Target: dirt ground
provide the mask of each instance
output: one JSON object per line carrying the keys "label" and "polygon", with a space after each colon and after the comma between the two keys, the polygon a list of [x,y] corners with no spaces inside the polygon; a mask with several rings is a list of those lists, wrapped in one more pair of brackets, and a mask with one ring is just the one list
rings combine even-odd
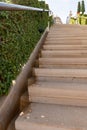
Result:
{"label": "dirt ground", "polygon": [[[10,124],[7,130],[15,130],[15,128],[14,121],[15,123],[14,119]],[[6,97],[7,96],[0,96],[0,109],[2,105]]]}
{"label": "dirt ground", "polygon": [[0,108],[3,103],[6,97],[7,96],[0,96]]}

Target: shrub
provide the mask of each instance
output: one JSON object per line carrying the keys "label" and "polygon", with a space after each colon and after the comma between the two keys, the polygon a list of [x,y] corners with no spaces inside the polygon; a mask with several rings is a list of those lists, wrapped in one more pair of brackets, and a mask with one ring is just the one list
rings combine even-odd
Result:
{"label": "shrub", "polygon": [[[14,80],[19,73],[21,69],[21,67],[25,64],[28,59],[29,56],[34,48],[42,33],[46,27],[48,22],[48,13],[46,12],[27,11],[26,11],[0,11],[0,95],[8,93],[9,87],[11,84],[13,79]],[[11,0],[12,3],[21,4],[29,6],[44,8],[48,9],[48,5],[46,5],[44,1],[39,2],[38,0]]]}

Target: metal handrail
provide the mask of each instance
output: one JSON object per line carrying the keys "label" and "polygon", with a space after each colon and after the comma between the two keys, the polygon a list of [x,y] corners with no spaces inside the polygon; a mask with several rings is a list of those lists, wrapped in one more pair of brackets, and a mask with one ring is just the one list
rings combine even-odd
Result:
{"label": "metal handrail", "polygon": [[26,6],[15,4],[11,4],[4,2],[0,2],[0,12],[1,10],[8,11],[17,11],[28,10],[37,11],[44,12],[42,11],[47,12],[49,12],[49,10],[44,9],[40,8],[30,7],[31,6]]}

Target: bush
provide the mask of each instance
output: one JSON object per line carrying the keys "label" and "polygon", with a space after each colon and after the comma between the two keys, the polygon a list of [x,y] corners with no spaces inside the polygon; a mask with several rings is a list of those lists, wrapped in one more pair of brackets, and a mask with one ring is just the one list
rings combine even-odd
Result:
{"label": "bush", "polygon": [[82,14],[78,16],[77,19],[71,17],[70,20],[70,24],[74,24],[87,25],[87,14],[82,15]]}
{"label": "bush", "polygon": [[[27,61],[29,56],[34,48],[42,33],[46,27],[48,22],[48,13],[46,12],[27,11],[26,11],[0,11],[0,95],[8,93],[9,87],[11,84],[13,79],[14,80],[19,73],[21,69],[21,68],[26,62]],[[17,4],[21,4],[36,7],[44,8],[48,9],[48,5],[46,5],[44,1],[39,2],[38,0],[25,0],[27,1],[21,0],[12,0],[10,1]]]}

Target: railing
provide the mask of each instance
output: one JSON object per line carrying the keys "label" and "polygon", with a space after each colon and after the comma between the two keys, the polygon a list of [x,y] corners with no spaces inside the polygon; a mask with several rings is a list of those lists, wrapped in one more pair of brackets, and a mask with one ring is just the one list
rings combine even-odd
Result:
{"label": "railing", "polygon": [[[40,40],[36,46],[29,59],[24,68],[19,75],[16,80],[16,82],[14,86],[12,88],[4,103],[3,104],[0,109],[0,130],[6,130],[8,125],[14,116],[15,114],[19,109],[20,98],[22,94],[24,91],[25,90],[27,89],[28,84],[28,80],[31,76],[31,71],[36,59],[38,55],[38,53],[43,44],[45,39],[48,32],[48,28],[47,28],[42,36]],[[18,10],[16,11],[25,10],[41,11],[49,12],[49,10],[41,9],[42,8],[37,8],[25,6],[13,4],[9,4],[2,2],[0,2],[0,10],[10,10],[8,11],[13,10],[11,11],[15,10],[13,11]],[[33,82],[32,80],[29,82]]]}
{"label": "railing", "polygon": [[40,8],[30,7],[31,6],[26,6],[15,4],[11,4],[3,2],[0,2],[0,10],[4,10],[7,11],[5,10],[14,11],[12,10],[16,11],[27,10],[37,11],[41,11],[42,13],[42,11],[49,12],[49,10],[44,9]]}

